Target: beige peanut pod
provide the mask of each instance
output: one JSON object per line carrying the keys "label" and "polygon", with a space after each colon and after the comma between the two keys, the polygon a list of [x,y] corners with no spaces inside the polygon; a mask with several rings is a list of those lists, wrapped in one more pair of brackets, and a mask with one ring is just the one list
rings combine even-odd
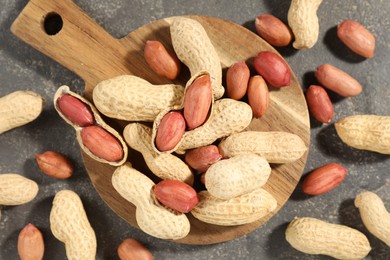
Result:
{"label": "beige peanut pod", "polygon": [[359,149],[372,151],[384,154],[390,154],[390,116],[368,115],[353,115],[341,119],[335,123],[335,127],[338,135],[344,143],[354,148]]}
{"label": "beige peanut pod", "polygon": [[240,225],[254,222],[264,217],[276,209],[277,205],[277,201],[275,199],[270,193],[263,189],[259,188],[249,193],[247,193],[229,200],[225,200],[214,197],[207,191],[203,191],[199,192],[199,198],[200,202],[193,208],[191,212],[194,217],[206,223],[224,226],[229,226]]}
{"label": "beige peanut pod", "polygon": [[68,260],[75,259],[73,260],[84,259],[95,259],[96,254],[97,244],[95,233],[89,222],[89,221],[80,198],[76,193],[70,190],[62,190],[57,192],[54,198],[52,208],[50,214],[50,227],[53,234],[56,238],[65,244],[66,253]]}
{"label": "beige peanut pod", "polygon": [[322,1],[323,0],[292,0],[288,12],[288,23],[294,35],[295,40],[293,43],[293,47],[297,49],[310,48],[314,46],[318,39],[319,33],[319,23],[317,15],[317,11]]}
{"label": "beige peanut pod", "polygon": [[170,26],[171,39],[174,50],[177,56],[189,69],[192,76],[198,74],[202,71],[206,71],[209,72],[212,80],[212,86],[214,98],[216,100],[222,97],[225,91],[222,85],[222,69],[220,59],[207,33],[202,25],[194,19],[182,17],[174,17]]}
{"label": "beige peanut pod", "polygon": [[227,98],[223,98],[214,102],[213,109],[207,122],[203,125],[191,131],[185,133],[179,147],[176,151],[178,153],[183,153],[187,150],[211,144],[215,141],[219,139],[244,130],[251,122],[252,118],[252,112],[251,108],[247,103]]}
{"label": "beige peanut pod", "polygon": [[27,203],[31,201],[35,198],[37,194],[39,189],[38,184],[34,181],[27,178],[19,174],[13,173],[6,173],[4,174],[0,174],[0,205],[19,205]]}
{"label": "beige peanut pod", "polygon": [[140,121],[153,122],[158,114],[165,108],[180,105],[182,102],[184,92],[184,88],[179,85],[168,84],[164,85],[154,85],[143,79],[132,75],[121,75],[101,82],[97,84],[93,91],[93,100],[96,107],[101,113],[109,117],[129,121]]}
{"label": "beige peanut pod", "polygon": [[292,247],[306,254],[318,254],[330,256],[337,259],[361,259],[367,256],[371,249],[368,239],[364,234],[357,230],[344,225],[333,224],[314,218],[304,217],[302,218],[296,218],[290,222],[285,233],[286,239]]}
{"label": "beige peanut pod", "polygon": [[1,134],[12,129],[26,124],[36,119],[41,113],[43,109],[44,103],[44,99],[38,94],[34,92],[30,91],[16,91],[0,98],[0,134]]}
{"label": "beige peanut pod", "polygon": [[168,179],[179,180],[185,182],[190,185],[192,185],[194,178],[191,170],[188,165],[176,156],[170,153],[160,153],[156,152],[152,146],[151,142],[152,138],[152,130],[151,128],[139,123],[130,123],[124,128],[123,135],[126,142],[131,148],[141,153],[148,167],[154,174],[162,179]]}
{"label": "beige peanut pod", "polygon": [[293,162],[302,157],[307,150],[306,146],[302,139],[297,135],[288,132],[274,131],[265,132],[257,131],[245,131],[243,132],[234,134],[221,141],[219,145],[220,152],[224,158],[228,158],[239,155],[252,153],[257,154],[265,158],[270,163],[286,163]]}
{"label": "beige peanut pod", "polygon": [[368,231],[382,241],[388,246],[390,247],[390,213],[386,209],[384,203],[378,195],[372,192],[367,191],[365,192],[359,193],[355,199],[355,205],[359,210],[360,215],[364,224]]}
{"label": "beige peanut pod", "polygon": [[136,221],[141,230],[152,236],[163,239],[175,239],[173,240],[184,238],[190,232],[190,224],[186,215],[177,213],[164,207],[163,205],[159,204],[152,194],[154,182],[142,173],[131,167],[131,164],[126,163],[115,170],[112,177],[112,182],[113,186],[118,193],[127,200],[136,206]]}
{"label": "beige peanut pod", "polygon": [[[58,113],[64,120],[66,122],[74,128],[76,132],[76,137],[80,147],[86,154],[95,160],[99,162],[106,163],[114,166],[118,166],[124,163],[127,159],[128,152],[128,148],[125,142],[120,134],[113,128],[107,124],[105,122],[101,117],[98,110],[96,109],[94,105],[85,98],[71,91],[69,87],[64,85],[64,86],[59,87],[54,96],[54,106]],[[115,144],[120,147],[119,148],[120,155],[118,160],[113,161],[102,158],[97,155],[86,146],[83,139],[82,132],[86,127],[80,126],[73,122],[67,117],[62,112],[59,106],[58,101],[63,95],[69,95],[75,98],[83,103],[91,112],[94,118],[94,122],[92,127],[99,126],[105,130],[108,136],[111,135],[113,140],[115,140]],[[102,140],[101,139],[102,143],[96,143],[94,146],[99,150],[104,150],[110,151],[111,144],[109,143],[105,144],[104,142],[109,140]]]}
{"label": "beige peanut pod", "polygon": [[267,181],[271,173],[271,168],[268,162],[263,158],[255,154],[247,154],[243,155],[239,155],[228,159],[221,160],[210,166],[205,175],[205,182],[206,188],[211,195],[218,198],[228,200],[246,193],[248,193],[263,186]]}

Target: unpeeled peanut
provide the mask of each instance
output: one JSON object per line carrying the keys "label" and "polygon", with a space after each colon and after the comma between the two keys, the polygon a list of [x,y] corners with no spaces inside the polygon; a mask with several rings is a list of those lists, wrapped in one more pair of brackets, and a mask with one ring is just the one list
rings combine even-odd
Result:
{"label": "unpeeled peanut", "polygon": [[378,195],[372,192],[366,191],[357,195],[355,199],[355,205],[359,210],[360,215],[363,222],[368,231],[376,237],[382,241],[390,248],[390,213],[387,211],[383,201]]}
{"label": "unpeeled peanut", "polygon": [[370,244],[367,238],[364,234],[357,230],[344,225],[332,224],[318,219],[306,217],[296,218],[290,222],[285,233],[286,239],[291,246],[300,251],[307,254],[324,255],[330,256],[337,259],[361,259],[367,256],[371,249]]}
{"label": "unpeeled peanut", "polygon": [[184,99],[183,109],[183,113],[187,127],[190,130],[194,129],[200,126],[205,122],[210,111],[211,105],[213,101],[213,96],[211,83],[211,79],[209,74],[203,74],[193,80],[186,88]]}
{"label": "unpeeled peanut", "polygon": [[226,88],[227,96],[232,99],[239,100],[245,96],[248,87],[248,83],[250,75],[250,71],[247,65],[244,60],[242,60],[231,65],[228,69],[226,73]]}
{"label": "unpeeled peanut", "polygon": [[357,149],[372,151],[384,154],[390,154],[390,116],[368,115],[351,115],[353,116],[348,116],[339,120],[335,124],[336,132],[343,142],[347,145]]}
{"label": "unpeeled peanut", "polygon": [[56,238],[65,244],[66,255],[69,260],[75,260],[80,259],[91,260],[95,259],[97,246],[96,236],[94,231],[90,224],[79,195],[70,190],[61,190],[55,195],[50,213],[50,227],[53,234]]}
{"label": "unpeeled peanut", "polygon": [[304,181],[302,183],[302,189],[304,193],[311,195],[318,195],[326,193],[338,186],[345,178],[347,173],[347,169],[340,165],[335,163],[329,163],[318,168],[312,171],[309,175],[305,177]]}
{"label": "unpeeled peanut", "polygon": [[318,39],[319,33],[319,23],[317,13],[318,9],[323,0],[292,0],[289,8],[287,17],[289,26],[292,30],[295,40],[293,43],[293,47],[297,49],[310,48],[314,46]]}
{"label": "unpeeled peanut", "polygon": [[309,110],[314,118],[320,122],[327,124],[331,122],[334,114],[334,108],[332,103],[325,89],[320,86],[314,85],[310,85],[306,92],[306,99]]}
{"label": "unpeeled peanut", "polygon": [[329,64],[324,64],[316,68],[315,76],[320,83],[325,87],[331,90],[344,97],[349,97],[356,96],[362,92],[363,88],[359,82],[349,74],[334,66]]}
{"label": "unpeeled peanut", "polygon": [[185,17],[173,17],[170,23],[170,29],[172,44],[177,57],[188,67],[192,76],[199,74],[202,71],[207,71],[210,75],[214,99],[216,100],[222,97],[225,91],[222,85],[222,68],[220,59],[206,31],[201,23],[193,19]]}
{"label": "unpeeled peanut", "polygon": [[366,58],[372,58],[375,53],[375,36],[361,24],[359,22],[352,20],[345,20],[339,24],[338,23],[337,30],[337,34],[340,40],[354,52]]}
{"label": "unpeeled peanut", "polygon": [[290,69],[288,65],[281,56],[271,51],[260,51],[255,57],[253,63],[255,69],[265,80],[269,84],[274,87],[285,87],[290,85],[291,77],[291,73]]}
{"label": "unpeeled peanut", "polygon": [[38,184],[34,181],[27,178],[19,174],[11,173],[6,173],[4,174],[0,174],[0,205],[19,205],[27,203],[31,201],[35,198],[37,194],[39,189]]}
{"label": "unpeeled peanut", "polygon": [[128,239],[123,240],[117,249],[118,257],[119,255],[120,260],[153,260],[154,258],[150,251],[142,244],[138,241],[134,239],[130,238],[126,238]]}
{"label": "unpeeled peanut", "polygon": [[[77,140],[82,150],[89,156],[96,161],[116,166],[123,164],[127,158],[128,148],[121,135],[113,128],[104,122],[95,106],[85,98],[71,91],[66,85],[59,87],[54,96],[54,106],[58,113],[64,120],[66,122],[74,128]],[[78,114],[84,111],[91,112],[94,119],[93,124],[77,124],[84,121],[85,115],[78,116],[74,116],[73,113]],[[61,100],[64,96],[73,98],[66,98],[69,102],[61,102]],[[63,111],[59,106],[62,104]]]}
{"label": "unpeeled peanut", "polygon": [[181,140],[186,128],[186,123],[184,117],[180,111],[171,111],[163,116],[158,126],[155,139],[155,145],[158,150],[163,152],[168,151],[174,149]]}
{"label": "unpeeled peanut", "polygon": [[221,160],[210,166],[205,175],[205,182],[206,188],[211,195],[218,198],[227,200],[250,192],[263,186],[267,181],[271,173],[271,168],[268,162],[263,158],[255,154],[246,154],[244,155],[240,155],[227,159]]}
{"label": "unpeeled peanut", "polygon": [[161,77],[166,78],[170,80],[174,80],[179,75],[181,68],[181,64],[175,53],[163,45],[160,41],[152,40],[148,40],[145,45],[144,52],[144,57],[147,63],[154,72]]}
{"label": "unpeeled peanut", "polygon": [[44,242],[42,234],[39,229],[35,226],[30,223],[23,228],[19,234],[17,244],[18,254],[21,260],[42,260],[44,253]]}
{"label": "unpeeled peanut", "polygon": [[273,196],[264,189],[260,188],[248,193],[247,193],[229,200],[225,200],[214,197],[207,191],[203,191],[199,192],[199,197],[200,201],[193,209],[191,213],[194,217],[206,223],[224,226],[230,226],[246,224],[256,221],[264,217],[276,209],[277,205],[277,202]]}
{"label": "unpeeled peanut", "polygon": [[228,158],[239,155],[253,153],[262,156],[270,163],[284,163],[293,162],[302,157],[307,150],[306,146],[302,139],[297,135],[289,132],[271,131],[267,132],[255,131],[246,131],[233,134],[221,141],[218,146],[221,153],[224,158]]}
{"label": "unpeeled peanut", "polygon": [[141,230],[152,236],[163,239],[180,239],[186,237],[190,230],[190,222],[185,214],[180,214],[168,209],[156,202],[154,196],[152,196],[152,190],[155,183],[142,173],[131,167],[130,163],[126,163],[115,170],[112,176],[112,185],[118,193],[128,201],[136,206],[136,211],[135,215],[137,223]]}
{"label": "unpeeled peanut", "polygon": [[250,78],[248,85],[247,92],[248,102],[252,109],[253,115],[255,118],[259,118],[263,116],[267,111],[269,106],[270,100],[270,96],[268,87],[266,83],[263,78],[259,75],[255,75]]}
{"label": "unpeeled peanut", "polygon": [[55,151],[47,151],[41,154],[36,154],[35,156],[38,166],[41,170],[41,171],[49,176],[60,179],[67,179],[73,175],[73,165],[71,161],[67,157],[60,153]]}
{"label": "unpeeled peanut", "polygon": [[225,98],[216,101],[214,104],[213,109],[209,118],[203,125],[191,131],[187,131],[183,136],[182,140],[176,152],[179,153],[183,153],[187,150],[211,144],[218,139],[243,130],[249,125],[252,119],[252,111],[250,106],[244,102],[234,100],[229,98]]}
{"label": "unpeeled peanut", "polygon": [[36,93],[31,91],[16,91],[0,98],[0,134],[33,121],[40,115],[43,109],[44,103],[43,97]]}
{"label": "unpeeled peanut", "polygon": [[194,177],[188,165],[176,156],[170,153],[159,153],[155,151],[152,145],[152,130],[151,128],[139,123],[130,123],[124,128],[123,135],[127,144],[133,149],[141,153],[148,167],[154,174],[162,179],[174,179],[182,181],[188,184],[192,185]]}
{"label": "unpeeled peanut", "polygon": [[132,75],[122,75],[103,81],[96,85],[93,91],[93,100],[96,107],[101,113],[109,117],[129,121],[145,121],[150,122],[154,121],[157,115],[164,109],[168,107],[173,107],[181,104],[183,99],[184,91],[183,86],[170,84],[162,85],[154,85],[143,79]]}
{"label": "unpeeled peanut", "polygon": [[201,147],[195,148],[191,150],[188,150],[185,155],[185,162],[192,168],[198,171],[199,172],[206,172],[207,169],[213,164],[220,160],[221,160],[222,156],[219,152],[218,146],[214,145],[207,145]]}
{"label": "unpeeled peanut", "polygon": [[257,16],[255,20],[255,26],[257,33],[269,43],[274,46],[281,47],[289,45],[292,40],[293,36],[291,31],[289,27],[276,17],[270,14],[263,14]]}
{"label": "unpeeled peanut", "polygon": [[199,201],[197,193],[192,187],[185,183],[177,180],[163,180],[155,185],[153,188],[153,193],[159,202],[160,202],[167,207],[182,213],[187,213],[192,210],[192,209]]}

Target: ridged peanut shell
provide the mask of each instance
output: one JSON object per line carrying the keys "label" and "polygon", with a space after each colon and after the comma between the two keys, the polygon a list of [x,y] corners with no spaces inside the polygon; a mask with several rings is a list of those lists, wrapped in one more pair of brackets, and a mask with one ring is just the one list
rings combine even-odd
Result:
{"label": "ridged peanut shell", "polygon": [[255,154],[247,154],[245,155],[240,155],[227,159],[221,160],[210,166],[205,175],[205,182],[206,188],[211,195],[218,198],[227,200],[250,192],[263,186],[267,181],[271,173],[271,168],[268,162],[263,158]]}
{"label": "ridged peanut shell", "polygon": [[297,135],[289,132],[273,131],[266,132],[260,131],[246,131],[234,134],[221,141],[219,145],[219,149],[224,158],[228,158],[239,155],[253,153],[262,156],[270,163],[286,163],[293,162],[302,157],[307,150],[306,146],[302,139]]}
{"label": "ridged peanut shell", "polygon": [[43,109],[44,103],[43,97],[36,93],[31,91],[16,91],[0,98],[0,134],[1,134],[12,129],[26,124],[36,119],[41,113]]}
{"label": "ridged peanut shell", "polygon": [[318,254],[330,256],[337,259],[361,259],[367,256],[371,249],[368,239],[364,234],[357,230],[344,225],[333,224],[314,218],[304,217],[302,218],[296,218],[290,222],[285,233],[286,239],[292,247],[306,254]]}
{"label": "ridged peanut shell", "polygon": [[252,109],[247,103],[227,98],[223,98],[214,102],[213,109],[207,122],[201,126],[191,131],[186,132],[184,135],[180,145],[176,151],[178,153],[183,153],[187,150],[211,144],[216,140],[244,130],[251,122],[252,118]]}
{"label": "ridged peanut shell", "polygon": [[199,192],[199,198],[200,202],[193,208],[191,212],[194,217],[206,223],[224,226],[231,226],[251,223],[260,219],[275,210],[277,206],[277,202],[271,194],[262,188],[260,188],[251,192],[234,198],[229,200],[224,200],[214,197],[207,191],[203,191]]}
{"label": "ridged peanut shell", "polygon": [[372,151],[384,154],[390,154],[390,116],[368,115],[352,115],[339,120],[335,124],[336,131],[338,135],[344,143],[354,148],[364,150]]}
{"label": "ridged peanut shell", "polygon": [[188,165],[184,162],[178,157],[170,153],[160,153],[156,152],[151,143],[152,137],[152,130],[151,128],[139,123],[130,123],[124,128],[123,135],[126,142],[131,148],[141,153],[147,165],[151,172],[162,179],[170,179],[179,180],[184,182],[190,185],[192,185],[194,177],[191,170]]}
{"label": "ridged peanut shell", "polygon": [[222,70],[220,58],[204,28],[199,22],[193,19],[184,17],[174,17],[170,25],[170,31],[173,48],[177,56],[189,69],[192,76],[197,74],[201,71],[205,71],[209,72],[212,80],[212,86],[214,98],[216,100],[222,97],[225,91],[222,85]]}
{"label": "ridged peanut shell", "polygon": [[162,85],[154,85],[139,77],[131,75],[123,75],[102,81],[96,85],[93,91],[93,101],[97,109],[103,114],[109,117],[129,121],[140,121],[153,122],[158,114],[165,108],[180,105],[182,102],[184,92],[184,88],[179,85],[170,84]]}
{"label": "ridged peanut shell", "polygon": [[[85,98],[71,91],[69,87],[65,85],[59,87],[54,96],[54,106],[61,118],[75,129],[76,133],[76,137],[80,147],[85,153],[93,159],[99,162],[106,163],[113,166],[118,166],[123,164],[127,160],[128,152],[128,148],[125,142],[120,134],[113,128],[106,123],[101,117],[99,112],[94,105]],[[82,132],[83,128],[69,120],[61,111],[59,107],[57,102],[60,97],[66,94],[70,95],[78,99],[84,103],[92,112],[93,116],[95,119],[95,124],[101,127],[116,140],[121,147],[123,151],[123,155],[121,159],[117,161],[109,161],[99,157],[93,153],[84,145],[81,132]]]}
{"label": "ridged peanut shell", "polygon": [[318,40],[319,32],[319,23],[317,13],[318,9],[323,0],[292,0],[289,8],[287,17],[289,25],[294,35],[295,40],[293,43],[293,47],[297,49],[312,48]]}
{"label": "ridged peanut shell", "polygon": [[94,231],[90,224],[79,195],[70,190],[61,190],[55,195],[50,213],[50,227],[53,234],[56,238],[65,244],[66,254],[68,259],[71,260],[81,259],[90,260],[95,259],[96,255],[97,245],[96,236]]}
{"label": "ridged peanut shell", "polygon": [[373,192],[365,191],[357,195],[355,199],[355,205],[359,210],[360,215],[363,222],[368,231],[376,237],[382,241],[390,248],[390,213],[387,211],[383,201],[378,195]]}
{"label": "ridged peanut shell", "polygon": [[27,178],[19,174],[13,173],[6,173],[4,174],[0,174],[0,205],[4,205],[8,206],[25,204],[31,201],[35,198],[37,194],[39,189],[38,184],[34,181]]}
{"label": "ridged peanut shell", "polygon": [[125,164],[115,170],[112,177],[112,182],[113,186],[118,193],[127,200],[136,206],[136,221],[141,230],[150,235],[162,239],[172,239],[174,240],[184,238],[190,232],[190,224],[186,214],[178,214],[158,203],[152,194],[152,190],[155,183],[147,177],[147,176],[131,167],[129,164]]}

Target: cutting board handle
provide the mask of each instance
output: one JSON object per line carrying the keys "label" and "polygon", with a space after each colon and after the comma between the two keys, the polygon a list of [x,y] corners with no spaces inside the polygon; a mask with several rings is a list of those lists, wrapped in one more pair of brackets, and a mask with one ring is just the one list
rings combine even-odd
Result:
{"label": "cutting board handle", "polygon": [[94,85],[104,79],[120,74],[129,73],[126,58],[128,54],[124,53],[124,48],[119,40],[115,39],[101,27],[75,4],[72,0],[30,0],[23,10],[12,24],[11,29],[12,33],[27,43],[64,66],[78,75],[87,83]]}

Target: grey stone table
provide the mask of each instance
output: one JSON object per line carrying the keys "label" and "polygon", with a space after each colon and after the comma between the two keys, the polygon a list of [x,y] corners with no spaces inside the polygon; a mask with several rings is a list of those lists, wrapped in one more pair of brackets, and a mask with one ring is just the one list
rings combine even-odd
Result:
{"label": "grey stone table", "polygon": [[[388,209],[390,209],[390,161],[388,156],[349,148],[338,139],[333,124],[336,120],[349,115],[363,113],[367,114],[390,115],[390,89],[388,85],[390,53],[390,2],[386,0],[352,1],[324,0],[319,10],[320,33],[318,42],[312,49],[297,51],[290,46],[278,49],[292,67],[304,89],[309,85],[316,83],[313,73],[317,66],[324,63],[330,63],[353,75],[365,88],[358,97],[344,98],[331,94],[335,109],[335,117],[330,125],[321,125],[312,119],[311,142],[308,159],[304,175],[317,167],[330,162],[337,162],[348,168],[348,176],[340,186],[328,194],[312,197],[303,194],[299,185],[279,213],[259,229],[243,237],[224,243],[200,246],[178,244],[153,238],[130,226],[113,212],[103,201],[93,187],[83,166],[80,150],[75,140],[73,131],[54,111],[52,103],[54,93],[59,86],[65,84],[72,86],[75,91],[82,93],[83,83],[77,76],[13,36],[8,28],[26,4],[28,0],[1,0],[0,13],[0,96],[22,89],[32,90],[44,96],[46,103],[43,113],[36,121],[0,135],[0,173],[17,172],[34,180],[39,184],[40,192],[31,203],[13,207],[3,207],[0,223],[0,259],[18,259],[16,246],[18,234],[27,223],[32,222],[43,232],[46,247],[44,259],[66,259],[64,245],[52,236],[49,226],[49,214],[53,197],[57,191],[68,188],[77,192],[81,197],[98,240],[97,259],[118,259],[116,248],[126,237],[133,237],[146,245],[157,259],[328,259],[327,257],[305,255],[291,248],[283,236],[288,223],[296,216],[316,217],[330,222],[343,224],[359,229],[368,236],[373,250],[367,259],[390,259],[390,248],[368,233],[363,225],[353,202],[354,197],[363,190],[374,191],[383,198]],[[112,1],[97,0],[93,1],[77,0],[77,4],[111,34],[119,38],[144,24],[157,19],[176,15],[193,14],[213,16],[233,21],[253,30],[255,16],[264,13],[271,13],[285,21],[290,1],[283,0],[267,1],[252,0],[202,1],[175,0],[135,1],[116,0]],[[362,23],[375,34],[377,41],[376,56],[366,61],[350,51],[336,38],[336,25],[344,19],[354,19]],[[67,180],[57,180],[42,174],[35,163],[34,154],[54,149],[69,156],[75,165],[75,175]]]}

